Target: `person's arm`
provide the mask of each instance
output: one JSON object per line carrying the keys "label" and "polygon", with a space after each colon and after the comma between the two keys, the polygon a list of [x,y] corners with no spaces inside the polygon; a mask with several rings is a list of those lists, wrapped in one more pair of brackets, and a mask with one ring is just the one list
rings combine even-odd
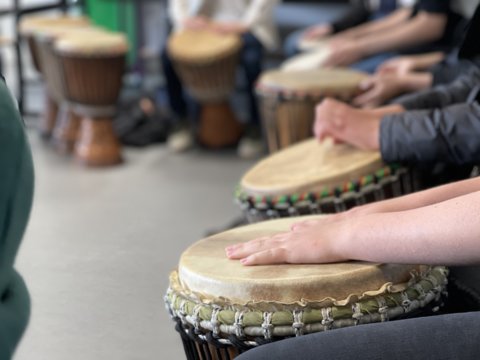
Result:
{"label": "person's arm", "polygon": [[352,103],[357,106],[367,108],[371,108],[380,106],[393,99],[403,94],[428,89],[432,86],[433,78],[432,74],[429,72],[413,72],[405,74],[390,74],[388,73],[375,75],[362,82],[360,86],[364,92],[355,98]]}
{"label": "person's arm", "polygon": [[459,104],[441,109],[418,111],[412,111],[384,116],[381,121],[379,135],[380,149],[383,159],[387,162],[428,163],[439,161],[458,165],[475,164],[480,160],[480,105],[476,101],[469,104]]}
{"label": "person's arm", "polygon": [[423,91],[413,94],[404,96],[394,101],[408,110],[440,108],[455,104],[466,102],[469,97],[471,92],[476,86],[480,84],[480,70],[476,68],[472,68],[468,73],[460,77],[450,84],[437,86],[431,89]]}
{"label": "person's arm", "polygon": [[377,20],[370,21],[366,23],[353,27],[347,29],[343,31],[338,32],[338,36],[342,38],[355,39],[365,36],[378,34],[379,32],[393,29],[401,24],[408,19],[411,14],[411,9],[400,9],[395,11],[391,14],[381,19]]}
{"label": "person's arm", "polygon": [[445,54],[442,52],[434,52],[425,54],[404,56],[397,57],[386,61],[379,66],[376,72],[381,74],[388,73],[393,73],[397,74],[402,75],[417,71],[425,70],[429,69],[439,63],[445,58]]}
{"label": "person's arm", "polygon": [[364,57],[370,56],[382,52],[398,50],[435,41],[441,38],[444,32],[447,21],[447,16],[443,14],[429,13],[422,11],[412,18],[387,31],[383,31],[372,33],[371,35],[356,39],[357,45],[361,50]]}
{"label": "person's arm", "polygon": [[480,264],[480,216],[480,190],[445,201],[411,210],[355,216],[334,222],[320,221],[302,226],[288,232],[253,240],[249,242],[228,247],[225,252],[230,259],[239,259],[245,265],[275,264],[282,263],[323,263],[353,260],[388,263],[460,265]]}

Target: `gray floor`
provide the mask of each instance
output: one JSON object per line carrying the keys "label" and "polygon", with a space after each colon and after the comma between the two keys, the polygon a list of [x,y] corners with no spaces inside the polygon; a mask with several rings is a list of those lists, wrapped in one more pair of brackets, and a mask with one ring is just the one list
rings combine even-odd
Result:
{"label": "gray floor", "polygon": [[25,277],[31,293],[33,303],[31,323],[16,355],[15,360],[22,360],[165,359],[184,359],[181,343],[163,306],[163,295],[168,283],[168,274],[175,267],[181,251],[194,241],[200,239],[208,228],[224,224],[240,213],[232,200],[233,189],[242,174],[254,162],[238,160],[233,152],[215,153],[196,151],[179,155],[170,154],[162,145],[145,149],[125,151],[126,163],[122,166],[105,170],[89,170],[75,164],[70,159],[57,155],[31,131],[31,140],[36,168],[36,195],[32,216],[17,263],[18,268]]}

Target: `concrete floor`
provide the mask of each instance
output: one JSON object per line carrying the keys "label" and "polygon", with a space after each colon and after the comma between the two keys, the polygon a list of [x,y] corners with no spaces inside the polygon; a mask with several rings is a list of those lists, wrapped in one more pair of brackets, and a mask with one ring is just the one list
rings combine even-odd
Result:
{"label": "concrete floor", "polygon": [[15,356],[15,360],[83,360],[106,359],[126,360],[183,359],[184,355],[179,338],[164,308],[163,296],[168,284],[168,274],[176,265],[181,252],[191,243],[201,238],[207,229],[220,226],[240,214],[232,199],[233,189],[243,173],[254,162],[239,160],[233,152],[216,153],[197,150],[186,154],[170,154],[164,146],[125,151],[126,162],[123,166],[101,170],[86,169],[57,154],[31,130],[31,141],[36,167],[36,191],[33,213],[16,265],[26,280],[32,296],[32,316],[28,330]]}

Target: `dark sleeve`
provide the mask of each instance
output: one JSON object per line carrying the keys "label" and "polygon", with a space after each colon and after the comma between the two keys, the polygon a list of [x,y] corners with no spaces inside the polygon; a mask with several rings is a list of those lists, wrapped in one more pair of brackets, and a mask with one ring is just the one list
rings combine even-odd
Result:
{"label": "dark sleeve", "polygon": [[433,77],[433,86],[448,84],[452,82],[456,79],[462,75],[471,71],[475,64],[469,60],[463,59],[453,63],[449,63],[443,62],[436,65],[431,68],[430,71]]}
{"label": "dark sleeve", "polygon": [[339,19],[335,21],[331,24],[333,29],[334,33],[340,32],[349,28],[356,26],[365,22],[369,19],[370,12],[365,5],[364,1],[360,1],[354,3],[347,13],[345,14]]}
{"label": "dark sleeve", "polygon": [[383,159],[387,162],[423,163],[440,162],[458,165],[473,164],[480,163],[480,106],[477,101],[469,103],[455,105],[442,109],[413,111],[386,116],[382,120],[380,128],[380,146]]}
{"label": "dark sleeve", "polygon": [[416,6],[417,7],[415,7],[417,11],[423,11],[435,13],[445,13],[445,14],[449,13],[450,9],[450,0],[420,0]]}
{"label": "dark sleeve", "polygon": [[437,86],[431,89],[406,95],[396,99],[394,102],[401,105],[408,110],[425,109],[440,108],[455,104],[462,103],[467,101],[471,93],[480,83],[480,70],[475,67],[466,74],[463,75],[450,84]]}

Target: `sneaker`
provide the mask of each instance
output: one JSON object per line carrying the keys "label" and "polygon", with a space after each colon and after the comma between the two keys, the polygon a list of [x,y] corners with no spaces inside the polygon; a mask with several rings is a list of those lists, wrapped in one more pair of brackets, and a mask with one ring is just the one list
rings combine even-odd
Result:
{"label": "sneaker", "polygon": [[184,128],[173,133],[168,137],[167,144],[168,148],[174,152],[182,152],[186,151],[190,149],[194,146],[194,138],[192,133],[190,129]]}
{"label": "sneaker", "polygon": [[259,157],[264,154],[264,146],[263,142],[261,138],[243,137],[240,141],[237,148],[237,153],[240,158],[245,159],[250,159]]}

